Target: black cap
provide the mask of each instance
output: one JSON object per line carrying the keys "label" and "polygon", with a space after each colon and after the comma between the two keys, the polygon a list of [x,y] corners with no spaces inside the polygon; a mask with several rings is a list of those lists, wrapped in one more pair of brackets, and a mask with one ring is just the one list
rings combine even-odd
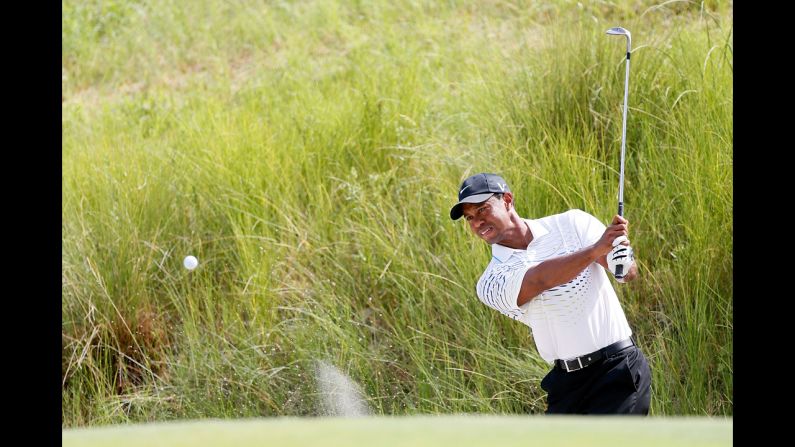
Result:
{"label": "black cap", "polygon": [[462,209],[464,203],[480,203],[486,201],[495,193],[501,193],[510,192],[507,182],[503,178],[498,175],[489,173],[478,173],[464,180],[459,189],[458,198],[458,202],[452,208],[450,212],[451,219],[456,220],[460,218],[463,214]]}

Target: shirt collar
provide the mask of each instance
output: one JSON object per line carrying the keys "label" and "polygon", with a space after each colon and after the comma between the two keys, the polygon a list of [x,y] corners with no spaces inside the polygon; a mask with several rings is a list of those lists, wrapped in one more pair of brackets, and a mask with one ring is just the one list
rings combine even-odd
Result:
{"label": "shirt collar", "polygon": [[[506,262],[513,253],[527,250],[525,249],[515,249],[497,244],[492,244],[492,254],[499,262]],[[537,239],[547,234],[548,230],[537,221],[529,219],[523,219],[530,230],[533,237],[530,243],[531,246]]]}

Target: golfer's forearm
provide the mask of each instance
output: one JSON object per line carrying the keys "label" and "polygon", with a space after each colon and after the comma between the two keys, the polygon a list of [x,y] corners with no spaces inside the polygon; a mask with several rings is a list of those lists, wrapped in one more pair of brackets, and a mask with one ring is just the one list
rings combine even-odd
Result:
{"label": "golfer's forearm", "polygon": [[568,282],[575,278],[583,270],[598,259],[602,254],[598,252],[595,246],[590,246],[582,250],[568,255],[547,260],[527,270],[524,276],[517,302],[518,307],[522,305],[546,290]]}

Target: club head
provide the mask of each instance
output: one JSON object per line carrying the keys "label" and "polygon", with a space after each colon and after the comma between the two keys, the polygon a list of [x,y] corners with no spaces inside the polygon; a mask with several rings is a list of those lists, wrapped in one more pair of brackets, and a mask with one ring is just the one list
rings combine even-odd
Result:
{"label": "club head", "polygon": [[605,34],[612,35],[621,35],[626,37],[627,41],[627,53],[628,57],[631,50],[631,33],[627,30],[621,27],[614,27],[607,30]]}
{"label": "club head", "polygon": [[621,27],[614,27],[607,30],[605,34],[612,35],[624,35],[628,37],[631,37],[631,33],[627,30]]}

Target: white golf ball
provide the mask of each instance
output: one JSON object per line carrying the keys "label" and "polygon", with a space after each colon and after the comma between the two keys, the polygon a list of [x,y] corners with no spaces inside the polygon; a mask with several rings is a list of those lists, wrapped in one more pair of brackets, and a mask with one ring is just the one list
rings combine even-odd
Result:
{"label": "white golf ball", "polygon": [[183,264],[186,269],[191,270],[195,269],[198,265],[198,260],[195,256],[190,255],[184,258]]}

